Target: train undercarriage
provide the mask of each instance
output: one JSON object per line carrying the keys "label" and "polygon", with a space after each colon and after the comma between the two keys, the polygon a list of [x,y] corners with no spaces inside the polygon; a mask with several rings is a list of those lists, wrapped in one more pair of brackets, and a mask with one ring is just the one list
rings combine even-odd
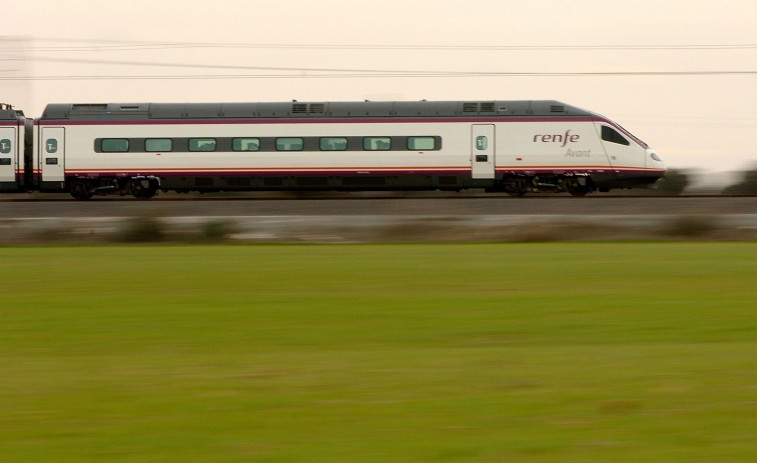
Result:
{"label": "train undercarriage", "polygon": [[370,182],[364,177],[333,177],[327,178],[313,177],[257,178],[241,178],[205,177],[176,179],[153,176],[95,177],[68,177],[65,188],[75,199],[86,200],[96,196],[118,195],[123,196],[131,195],[139,199],[148,199],[156,195],[159,190],[183,192],[195,191],[206,192],[254,190],[267,191],[314,190],[322,191],[409,190],[434,190],[457,191],[470,188],[483,188],[488,192],[503,192],[513,196],[522,196],[531,192],[557,193],[566,192],[574,196],[583,196],[594,191],[609,191],[609,188],[598,188],[589,175],[542,175],[508,175],[493,184],[470,183],[470,178],[426,176],[419,178],[381,176],[371,177]]}
{"label": "train undercarriage", "polygon": [[160,178],[152,176],[135,176],[137,177],[77,178],[70,179],[66,182],[68,191],[74,199],[84,200],[89,199],[94,196],[118,195],[123,196],[132,195],[137,198],[142,199],[148,199],[156,195],[160,187]]}
{"label": "train undercarriage", "polygon": [[[588,175],[550,175],[515,175],[507,176],[492,189],[488,191],[498,191],[507,193],[512,196],[522,196],[530,192],[546,192],[553,193],[566,192],[574,196],[583,196],[598,189]],[[603,190],[601,191],[609,191],[609,189]]]}

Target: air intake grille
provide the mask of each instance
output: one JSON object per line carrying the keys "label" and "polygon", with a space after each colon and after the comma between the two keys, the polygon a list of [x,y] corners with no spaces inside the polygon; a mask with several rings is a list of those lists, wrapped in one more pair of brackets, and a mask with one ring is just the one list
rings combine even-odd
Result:
{"label": "air intake grille", "polygon": [[323,103],[315,103],[311,104],[301,103],[294,103],[292,106],[292,114],[323,114],[325,106]]}
{"label": "air intake grille", "polygon": [[550,113],[564,113],[565,111],[565,106],[563,105],[551,105],[550,108]]}
{"label": "air intake grille", "polygon": [[463,103],[463,112],[465,113],[478,112],[478,103],[465,102],[467,103]]}
{"label": "air intake grille", "polygon": [[493,112],[494,112],[495,108],[494,102],[484,102],[480,103],[474,102],[463,102],[463,113]]}
{"label": "air intake grille", "polygon": [[72,104],[72,111],[107,111],[107,104]]}

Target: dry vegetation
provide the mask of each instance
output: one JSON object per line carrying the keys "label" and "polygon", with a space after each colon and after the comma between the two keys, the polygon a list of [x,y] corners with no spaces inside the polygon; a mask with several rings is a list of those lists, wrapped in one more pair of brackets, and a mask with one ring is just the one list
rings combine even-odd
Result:
{"label": "dry vegetation", "polygon": [[576,241],[671,240],[718,240],[743,241],[757,239],[757,229],[729,224],[721,217],[709,215],[680,215],[676,216],[662,216],[643,222],[602,221],[595,219],[544,219],[537,216],[505,224],[478,222],[469,218],[443,217],[428,217],[388,220],[379,224],[362,224],[358,218],[353,223],[325,224],[302,222],[282,224],[276,227],[264,227],[255,223],[245,223],[231,218],[189,221],[179,221],[155,217],[148,217],[100,220],[59,220],[47,222],[7,220],[0,222],[0,245],[136,243],[216,243],[220,242],[257,243],[293,243],[308,242],[331,243],[466,242],[531,242]]}

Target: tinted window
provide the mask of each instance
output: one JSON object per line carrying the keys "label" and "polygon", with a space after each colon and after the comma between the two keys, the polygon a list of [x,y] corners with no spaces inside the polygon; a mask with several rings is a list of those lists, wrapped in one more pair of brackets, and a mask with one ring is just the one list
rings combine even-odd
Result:
{"label": "tinted window", "polygon": [[216,151],[216,139],[198,139],[194,138],[189,140],[189,151]]}
{"label": "tinted window", "polygon": [[363,143],[363,148],[366,150],[387,150],[391,149],[391,138],[387,137],[365,137]]}
{"label": "tinted window", "polygon": [[604,141],[625,145],[629,145],[630,142],[614,129],[608,126],[603,125],[601,134]]}
{"label": "tinted window", "polygon": [[346,150],[347,148],[347,139],[343,137],[330,137],[326,138],[320,138],[320,149],[325,151]]}
{"label": "tinted window", "polygon": [[167,151],[172,151],[172,139],[164,138],[157,139],[145,139],[145,150],[150,152]]}
{"label": "tinted window", "polygon": [[276,151],[301,151],[304,147],[304,143],[303,138],[295,137],[284,137],[276,139]]}
{"label": "tinted window", "polygon": [[101,151],[106,152],[125,152],[129,151],[129,139],[101,139]]}
{"label": "tinted window", "polygon": [[260,138],[234,138],[232,141],[232,149],[235,151],[260,151]]}
{"label": "tinted window", "polygon": [[435,143],[435,137],[408,137],[407,142],[407,149],[412,150],[433,150],[436,148]]}

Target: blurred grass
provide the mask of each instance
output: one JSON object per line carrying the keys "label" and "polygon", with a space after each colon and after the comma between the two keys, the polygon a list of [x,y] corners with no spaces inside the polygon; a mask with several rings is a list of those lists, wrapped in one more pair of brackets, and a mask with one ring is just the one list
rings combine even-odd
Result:
{"label": "blurred grass", "polygon": [[0,247],[0,460],[11,462],[226,462],[239,461],[388,462],[449,461],[587,462],[749,462],[757,450],[757,243],[532,243],[528,244],[433,245]]}

